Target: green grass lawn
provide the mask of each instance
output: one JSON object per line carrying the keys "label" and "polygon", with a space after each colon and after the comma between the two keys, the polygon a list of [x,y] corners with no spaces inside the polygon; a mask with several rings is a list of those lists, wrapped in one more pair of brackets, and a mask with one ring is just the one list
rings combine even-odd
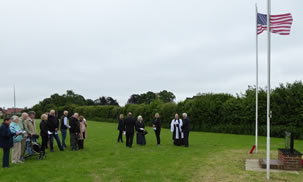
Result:
{"label": "green grass lawn", "polygon": [[[47,159],[40,161],[34,158],[27,160],[24,164],[10,165],[9,169],[0,169],[0,182],[14,182],[18,181],[23,182],[58,181],[77,181],[81,182],[100,181],[127,181],[131,182],[138,181],[223,181],[267,181],[264,172],[252,172],[244,170],[244,162],[246,158],[256,158],[265,157],[266,141],[266,137],[260,137],[259,144],[260,142],[259,154],[249,155],[248,152],[254,143],[254,136],[224,134],[197,132],[190,132],[190,148],[172,146],[172,136],[169,130],[165,129],[161,130],[161,146],[156,146],[156,138],[151,127],[146,129],[150,132],[146,137],[147,142],[147,146],[138,146],[135,144],[132,149],[125,147],[125,143],[121,144],[116,142],[118,133],[116,124],[89,121],[88,130],[88,137],[85,141],[85,150],[73,152],[68,149],[63,152],[59,151],[55,142],[55,152],[51,153],[47,150]],[[283,173],[271,173],[271,181],[303,181],[303,174],[301,171],[299,175]],[[284,147],[284,140],[279,138],[271,138],[272,158],[277,158],[277,148]],[[295,148],[303,152],[303,141],[295,141]],[[0,155],[2,158],[2,149]],[[69,138],[67,138],[68,143],[69,145]]]}

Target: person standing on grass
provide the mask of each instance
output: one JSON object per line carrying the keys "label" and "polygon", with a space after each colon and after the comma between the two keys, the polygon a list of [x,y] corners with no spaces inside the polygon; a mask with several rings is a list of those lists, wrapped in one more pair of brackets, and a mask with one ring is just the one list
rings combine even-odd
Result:
{"label": "person standing on grass", "polygon": [[10,127],[11,119],[9,118],[5,118],[4,121],[0,127],[0,148],[3,148],[3,168],[9,168],[9,160],[10,148],[14,147],[13,146],[13,138],[14,136],[18,136],[22,134],[22,132],[18,132],[14,133],[11,132]]}
{"label": "person standing on grass", "polygon": [[[23,138],[21,142],[21,156],[20,160],[23,161],[24,161],[24,157],[26,148],[26,139],[28,135],[26,132],[23,134]],[[24,122],[28,119],[28,114],[24,112],[23,114],[22,112],[21,119],[18,124],[19,124],[20,129],[23,131],[25,131],[25,126]]]}
{"label": "person standing on grass", "polygon": [[[17,135],[13,137],[13,141],[12,158],[12,163],[24,163],[20,160],[21,156],[21,142],[23,138],[23,136],[21,135]],[[19,120],[18,116],[13,116],[12,119],[12,123],[10,125],[10,129],[12,133],[16,133],[18,132],[22,133],[22,131],[19,125],[18,126]]]}
{"label": "person standing on grass", "polygon": [[124,126],[126,133],[126,147],[127,147],[131,148],[132,146],[134,133],[136,121],[135,120],[132,116],[132,113],[130,112],[129,111],[128,116],[125,120]]}
{"label": "person standing on grass", "polygon": [[61,130],[62,138],[62,147],[65,148],[67,147],[65,141],[67,133],[67,129],[71,127],[68,124],[68,111],[64,111],[64,113],[62,114],[64,114],[61,119],[60,130]]}
{"label": "person standing on grass", "polygon": [[187,115],[187,113],[184,113],[182,114],[183,118],[183,123],[182,128],[181,126],[184,136],[184,146],[187,147],[189,146],[188,141],[190,129],[190,124],[189,119]]}
{"label": "person standing on grass", "polygon": [[137,144],[142,145],[146,145],[146,141],[145,136],[146,133],[145,128],[143,121],[143,119],[141,115],[139,115],[137,119],[138,120],[136,124],[136,132],[137,140]]}
{"label": "person standing on grass", "polygon": [[178,114],[175,114],[175,119],[172,120],[171,125],[171,131],[173,134],[174,145],[178,146],[183,145],[183,140],[184,136],[181,128],[183,124],[181,118],[180,120]]}
{"label": "person standing on grass", "polygon": [[26,149],[29,156],[32,155],[32,152],[30,144],[31,144],[31,141],[36,142],[36,139],[32,137],[35,135],[37,135],[36,127],[34,126],[36,126],[34,122],[35,114],[32,110],[30,113],[29,111],[29,118],[24,121],[25,131],[27,132],[28,136],[26,140]]}
{"label": "person standing on grass", "polygon": [[161,123],[159,113],[156,113],[155,116],[155,120],[153,122],[153,129],[154,129],[157,141],[157,145],[160,145],[160,139]]}
{"label": "person standing on grass", "polygon": [[118,142],[122,141],[120,142],[123,143],[123,134],[122,136],[124,129],[124,115],[122,114],[120,114],[118,122],[118,128],[116,128],[120,131],[119,132],[117,143]]}
{"label": "person standing on grass", "polygon": [[84,140],[86,139],[87,135],[87,129],[86,131],[87,124],[85,118],[82,116],[79,117],[80,125],[80,130],[78,143],[79,149],[84,149]]}
{"label": "person standing on grass", "polygon": [[43,156],[45,156],[45,149],[47,148],[48,140],[48,128],[47,121],[48,117],[47,119],[48,116],[46,114],[42,114],[41,116],[40,129],[40,135],[42,139],[42,146],[41,148]]}
{"label": "person standing on grass", "polygon": [[57,117],[55,115],[55,110],[51,110],[49,113],[47,123],[48,132],[50,141],[50,151],[53,152],[53,138],[55,138],[58,146],[60,150],[60,151],[64,151],[63,147],[62,146],[58,135],[59,121]]}
{"label": "person standing on grass", "polygon": [[80,123],[78,119],[79,115],[78,113],[74,113],[74,115],[69,119],[70,129],[69,128],[70,132],[70,146],[73,152],[74,151],[78,150],[78,139],[80,131]]}
{"label": "person standing on grass", "polygon": [[[33,111],[31,111],[28,113],[29,117],[29,122],[30,120],[33,127],[33,130],[36,132],[33,134],[37,135],[36,125],[35,120],[36,113]],[[38,142],[36,140],[38,139],[34,138],[33,141],[34,142]]]}

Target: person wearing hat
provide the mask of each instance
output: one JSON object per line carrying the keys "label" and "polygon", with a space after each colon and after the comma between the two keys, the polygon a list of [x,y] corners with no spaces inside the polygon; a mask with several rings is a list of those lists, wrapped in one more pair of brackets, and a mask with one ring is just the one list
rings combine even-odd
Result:
{"label": "person wearing hat", "polygon": [[10,148],[14,147],[13,146],[13,137],[17,135],[17,136],[21,134],[22,134],[22,132],[12,133],[9,127],[11,122],[11,119],[9,118],[5,118],[3,123],[2,124],[0,128],[0,148],[3,148],[3,168],[8,168],[9,166],[9,160]]}
{"label": "person wearing hat", "polygon": [[36,138],[33,137],[36,135],[37,135],[36,127],[34,119],[35,117],[35,112],[31,111],[28,113],[29,117],[24,121],[25,132],[26,131],[28,135],[28,137],[26,141],[26,148],[28,155],[32,155],[33,152],[32,151],[30,146],[31,144],[31,142],[36,142]]}

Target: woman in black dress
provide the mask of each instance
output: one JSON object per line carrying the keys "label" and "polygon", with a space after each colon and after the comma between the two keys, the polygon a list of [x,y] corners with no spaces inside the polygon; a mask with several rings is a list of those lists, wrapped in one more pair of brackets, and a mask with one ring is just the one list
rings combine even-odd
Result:
{"label": "woman in black dress", "polygon": [[142,116],[139,115],[137,120],[138,120],[136,124],[137,138],[137,144],[142,145],[146,145],[145,134],[146,134],[145,127],[144,125]]}
{"label": "woman in black dress", "polygon": [[123,139],[122,134],[125,129],[124,128],[124,115],[122,114],[121,113],[118,121],[118,128],[116,128],[120,131],[119,132],[117,143],[118,142],[122,141],[120,142],[123,143]]}

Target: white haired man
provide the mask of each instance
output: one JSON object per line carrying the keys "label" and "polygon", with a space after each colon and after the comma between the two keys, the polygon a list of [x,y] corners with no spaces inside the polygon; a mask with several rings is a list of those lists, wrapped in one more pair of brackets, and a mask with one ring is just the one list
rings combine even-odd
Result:
{"label": "white haired man", "polygon": [[60,130],[61,130],[62,138],[62,147],[65,148],[67,147],[65,143],[65,141],[67,133],[67,129],[71,127],[68,124],[68,111],[64,111],[64,113],[62,114],[64,114],[61,119]]}
{"label": "white haired man", "polygon": [[184,146],[187,147],[189,146],[188,141],[190,129],[190,124],[189,119],[187,115],[187,113],[183,113],[183,123],[182,128],[181,126],[184,136]]}

